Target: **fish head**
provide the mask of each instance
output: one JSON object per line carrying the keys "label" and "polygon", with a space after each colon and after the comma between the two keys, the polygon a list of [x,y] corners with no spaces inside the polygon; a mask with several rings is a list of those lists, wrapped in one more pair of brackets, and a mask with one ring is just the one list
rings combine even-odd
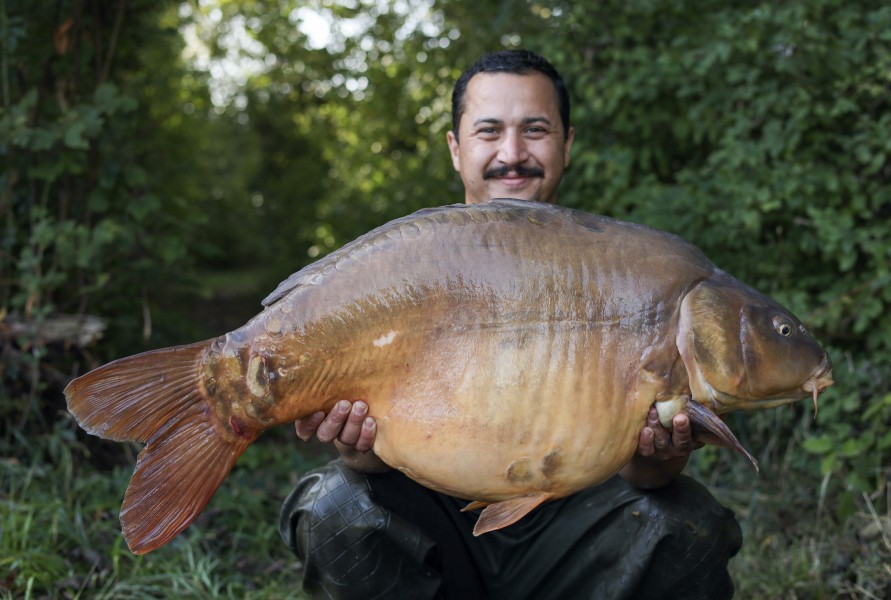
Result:
{"label": "fish head", "polygon": [[693,398],[718,414],[736,410],[769,408],[812,396],[816,413],[818,395],[833,383],[829,356],[794,315],[776,302],[725,274],[721,274],[696,285],[682,301],[678,335],[678,346],[689,376]]}

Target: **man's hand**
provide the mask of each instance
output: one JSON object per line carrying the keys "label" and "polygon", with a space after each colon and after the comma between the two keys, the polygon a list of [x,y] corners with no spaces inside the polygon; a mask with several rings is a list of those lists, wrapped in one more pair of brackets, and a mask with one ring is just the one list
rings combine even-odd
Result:
{"label": "man's hand", "polygon": [[373,445],[376,427],[373,419],[367,416],[368,412],[368,405],[362,401],[351,402],[346,400],[339,400],[328,414],[320,411],[296,421],[295,425],[297,436],[303,440],[308,442],[315,434],[321,442],[331,442],[335,440],[346,446],[354,447],[356,451],[362,452],[370,450]]}
{"label": "man's hand", "polygon": [[685,414],[676,414],[672,421],[673,432],[668,431],[661,423],[655,408],[651,407],[648,412],[646,424],[641,430],[638,448],[638,455],[660,461],[683,457],[688,457],[692,450],[701,447],[701,444],[694,445],[689,417]]}
{"label": "man's hand", "polygon": [[666,486],[683,470],[692,451],[703,445],[693,440],[689,417],[684,414],[675,415],[672,421],[672,433],[662,426],[655,408],[651,407],[648,413],[646,422],[640,433],[638,443],[638,451],[629,463],[620,471],[620,475],[631,484],[643,488],[656,488]]}
{"label": "man's hand", "polygon": [[351,402],[346,400],[339,400],[328,414],[320,411],[296,421],[295,428],[297,436],[307,442],[315,435],[322,442],[334,442],[344,461],[350,468],[365,472],[382,472],[390,468],[376,456],[372,450],[376,432],[376,424],[373,418],[369,417],[367,404],[362,401]]}

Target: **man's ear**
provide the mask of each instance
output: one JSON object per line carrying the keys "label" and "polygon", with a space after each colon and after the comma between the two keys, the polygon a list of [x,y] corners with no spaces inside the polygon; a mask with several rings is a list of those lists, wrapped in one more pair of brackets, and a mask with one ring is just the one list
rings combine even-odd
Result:
{"label": "man's ear", "polygon": [[450,151],[454,170],[460,173],[460,167],[459,144],[457,137],[453,131],[449,130],[446,135],[447,139],[447,143]]}
{"label": "man's ear", "polygon": [[570,127],[564,143],[564,168],[568,168],[570,161],[570,153],[574,138],[574,128]]}

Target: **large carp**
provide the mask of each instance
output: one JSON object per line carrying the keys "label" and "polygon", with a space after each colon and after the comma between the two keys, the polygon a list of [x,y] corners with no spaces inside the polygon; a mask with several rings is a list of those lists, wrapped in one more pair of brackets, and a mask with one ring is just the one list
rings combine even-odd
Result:
{"label": "large carp", "polygon": [[152,351],[113,362],[75,379],[65,390],[69,409],[86,431],[109,439],[145,442],[120,512],[124,535],[132,552],[145,553],[170,541],[196,518],[246,448],[266,429],[330,407],[339,399],[365,400],[378,425],[374,450],[386,463],[428,487],[487,506],[477,523],[477,534],[509,525],[546,500],[565,496],[613,476],[634,454],[649,407],[655,403],[665,425],[679,412],[689,413],[695,431],[714,442],[742,449],[718,416],[731,410],[773,407],[816,395],[832,383],[830,359],[793,314],[715,267],[698,249],[678,237],[650,228],[536,202],[501,200],[488,203],[426,209],[383,225],[291,276],[263,301],[266,309],[241,328],[206,342]]}

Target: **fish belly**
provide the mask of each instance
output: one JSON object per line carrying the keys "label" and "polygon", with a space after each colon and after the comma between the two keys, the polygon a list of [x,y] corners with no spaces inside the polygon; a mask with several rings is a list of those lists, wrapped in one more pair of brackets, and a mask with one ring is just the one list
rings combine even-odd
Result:
{"label": "fish belly", "polygon": [[[430,488],[463,498],[494,501],[541,491],[560,497],[599,482],[614,474],[633,454],[649,401],[629,397],[624,380],[614,377],[613,363],[586,362],[585,357],[598,354],[599,332],[578,326],[523,327],[512,330],[448,336],[437,345],[446,352],[431,351],[415,364],[418,373],[436,373],[435,377],[417,377],[407,380],[387,398],[372,398],[372,410],[379,427],[374,451],[388,464]],[[441,360],[444,353],[451,360]]]}

